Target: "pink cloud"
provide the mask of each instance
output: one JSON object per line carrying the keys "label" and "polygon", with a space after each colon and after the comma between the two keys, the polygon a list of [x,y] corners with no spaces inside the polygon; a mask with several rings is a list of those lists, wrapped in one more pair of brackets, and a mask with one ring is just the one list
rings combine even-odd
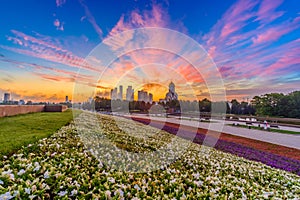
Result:
{"label": "pink cloud", "polygon": [[[34,74],[39,76],[44,75],[40,77],[44,78],[51,73],[51,76],[54,81],[56,76],[57,76],[60,81],[63,80],[67,80],[71,82],[70,80],[75,80],[75,79],[79,82],[83,83],[87,83],[92,81],[96,81],[96,79],[94,76],[90,75],[82,74],[84,73],[79,74],[75,72],[62,69],[54,67],[45,66],[33,63],[19,61],[6,58],[2,58],[0,61],[14,64],[14,65],[19,68],[24,69],[26,65],[26,70],[30,71]],[[59,79],[59,77],[64,77],[63,79]]]}
{"label": "pink cloud", "polygon": [[276,28],[272,28],[270,29],[265,32],[260,34],[256,37],[252,39],[252,40],[255,46],[256,45],[262,43],[270,42],[275,41],[280,38],[280,37],[290,31],[286,29],[278,30]]}
{"label": "pink cloud", "polygon": [[264,70],[264,74],[268,74],[269,75],[273,74],[280,73],[279,70],[283,69],[287,69],[287,66],[290,66],[296,64],[300,64],[300,59],[299,54],[300,50],[300,46],[298,46],[298,47],[290,49],[287,49],[285,53],[283,53],[279,59],[274,63],[272,65],[268,66],[266,70]]}
{"label": "pink cloud", "polygon": [[272,28],[270,28],[263,32],[259,33],[256,37],[252,37],[253,44],[255,45],[259,44],[264,43],[275,41],[277,40],[284,35],[300,27],[299,23],[300,19],[300,17],[296,18],[292,21],[284,22],[284,23]]}
{"label": "pink cloud", "polygon": [[151,10],[143,11],[143,13],[142,14],[139,10],[135,10],[131,12],[129,16],[125,19],[125,15],[122,15],[117,23],[114,27],[110,32],[110,35],[113,35],[117,33],[135,28],[148,27],[166,27],[170,22],[169,17],[166,11],[159,5],[153,4]]}
{"label": "pink cloud", "polygon": [[79,0],[80,3],[83,8],[84,8],[85,14],[88,20],[91,24],[100,38],[102,38],[103,32],[102,30],[97,23],[94,17],[90,11],[88,7],[85,3],[84,0]]}
{"label": "pink cloud", "polygon": [[[227,85],[230,83],[235,83],[238,79],[242,84],[247,82],[251,85],[264,84],[271,78],[270,74],[274,75],[274,77],[279,76],[279,71],[292,65],[297,64],[299,60],[287,52],[299,50],[299,44],[293,43],[294,47],[292,47],[292,43],[287,45],[279,44],[272,47],[269,46],[285,35],[292,32],[300,27],[300,17],[296,17],[276,24],[269,24],[284,13],[276,10],[281,4],[282,0],[275,0],[273,1],[264,1],[261,3],[258,1],[239,1],[231,7],[213,27],[209,33],[203,36],[204,46],[212,57],[219,68]],[[252,25],[253,28],[249,30],[249,25]],[[256,25],[258,20],[261,25]],[[233,84],[228,87],[235,87]],[[243,28],[247,26],[247,31]],[[287,69],[284,73],[289,73]],[[246,84],[245,88],[250,87]],[[285,58],[282,58],[283,54]]]}
{"label": "pink cloud", "polygon": [[19,41],[18,44],[23,48],[17,48],[5,46],[1,46],[2,48],[19,53],[51,61],[67,65],[73,67],[78,68],[82,68],[88,70],[95,71],[99,71],[96,67],[91,65],[86,62],[84,58],[79,57],[75,55],[71,52],[61,47],[46,40],[40,39],[23,33],[15,30],[11,30],[15,35],[15,37],[9,37],[8,40]]}
{"label": "pink cloud", "polygon": [[55,19],[54,23],[53,21],[53,24],[56,28],[58,30],[64,31],[64,25],[63,27],[64,23],[62,21],[61,23],[58,19]]}
{"label": "pink cloud", "polygon": [[218,37],[219,33],[218,34],[219,30],[221,30],[219,39],[224,39],[234,33],[238,31],[246,25],[248,24],[248,20],[252,18],[256,14],[251,10],[257,5],[258,1],[248,0],[240,0],[230,8],[226,12],[222,17],[222,19],[218,21],[218,23],[214,26],[210,35],[215,35],[215,37]]}
{"label": "pink cloud", "polygon": [[259,9],[257,13],[257,17],[256,19],[257,21],[261,21],[263,23],[270,22],[278,18],[284,14],[284,12],[275,12],[275,9],[280,6],[283,2],[283,0],[264,0],[260,5]]}

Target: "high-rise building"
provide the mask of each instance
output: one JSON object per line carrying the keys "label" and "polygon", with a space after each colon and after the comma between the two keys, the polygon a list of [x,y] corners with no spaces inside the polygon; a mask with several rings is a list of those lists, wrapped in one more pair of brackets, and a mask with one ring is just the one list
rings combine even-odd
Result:
{"label": "high-rise building", "polygon": [[111,101],[113,98],[113,91],[115,90],[111,89],[111,91],[110,95]]}
{"label": "high-rise building", "polygon": [[134,89],[133,91],[132,86],[128,86],[127,90],[126,91],[126,100],[129,101],[133,101],[134,99]]}
{"label": "high-rise building", "polygon": [[123,100],[123,86],[121,85],[120,84],[119,89],[120,90],[118,94],[118,99]]}
{"label": "high-rise building", "polygon": [[134,101],[134,89],[132,89],[131,101]]}
{"label": "high-rise building", "polygon": [[4,93],[4,98],[3,102],[5,103],[10,101],[10,93]]}
{"label": "high-rise building", "polygon": [[116,100],[118,96],[117,89],[118,88],[113,88],[115,89],[111,89],[111,100]]}
{"label": "high-rise building", "polygon": [[142,91],[138,91],[138,101],[142,101],[147,102],[149,101],[148,93],[146,91],[140,90]]}
{"label": "high-rise building", "polygon": [[153,100],[153,94],[151,93],[149,93],[148,100],[148,102],[152,104]]}

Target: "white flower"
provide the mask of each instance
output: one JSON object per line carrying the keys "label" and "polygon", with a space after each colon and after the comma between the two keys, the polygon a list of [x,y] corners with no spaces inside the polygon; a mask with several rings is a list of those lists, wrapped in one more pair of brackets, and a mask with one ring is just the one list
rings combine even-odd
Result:
{"label": "white flower", "polygon": [[169,182],[172,183],[172,184],[176,182],[176,179],[174,179]]}
{"label": "white flower", "polygon": [[23,169],[22,169],[16,174],[19,176],[23,175],[26,171]]}
{"label": "white flower", "polygon": [[31,189],[29,188],[25,188],[25,193],[30,194],[31,193]]}
{"label": "white flower", "polygon": [[12,173],[12,170],[6,170],[8,171],[4,171],[3,170],[2,175],[6,175]]}
{"label": "white flower", "polygon": [[200,175],[198,172],[195,174],[193,174],[194,178],[199,179]]}
{"label": "white flower", "polygon": [[32,163],[29,163],[26,168],[27,169],[31,168],[32,167]]}
{"label": "white flower", "polygon": [[114,183],[115,183],[115,179],[111,177],[109,177],[108,180],[109,182]]}
{"label": "white flower", "polygon": [[32,192],[35,192],[37,189],[36,185],[33,185],[31,188]]}
{"label": "white flower", "polygon": [[57,194],[62,197],[63,196],[64,196],[69,192],[65,191],[61,191]]}
{"label": "white flower", "polygon": [[267,198],[271,195],[273,195],[273,192],[264,192],[263,195],[264,198]]}
{"label": "white flower", "polygon": [[134,188],[139,191],[140,190],[142,189],[136,184],[135,183]]}
{"label": "white flower", "polygon": [[1,195],[0,196],[0,200],[8,200],[13,198],[15,197],[11,195],[10,192],[7,192]]}
{"label": "white flower", "polygon": [[203,185],[203,182],[201,181],[194,181],[195,184],[199,187]]}
{"label": "white flower", "polygon": [[42,166],[36,166],[33,171],[36,172],[34,171],[39,171],[41,167]]}
{"label": "white flower", "polygon": [[44,174],[44,178],[46,179],[49,178],[49,172],[47,170]]}
{"label": "white flower", "polygon": [[14,192],[14,195],[12,196],[16,197],[19,193],[18,189],[17,191],[16,189]]}
{"label": "white flower", "polygon": [[33,171],[39,171],[41,167],[38,162],[35,162],[34,165],[35,167]]}
{"label": "white flower", "polygon": [[14,173],[13,175],[12,170],[6,170],[8,171],[4,171],[3,170],[2,175],[8,175],[12,181],[13,179],[14,181]]}
{"label": "white flower", "polygon": [[124,195],[124,191],[123,193],[122,189],[119,189],[115,191],[114,194],[115,195],[117,195],[119,192],[119,194],[122,198]]}
{"label": "white flower", "polygon": [[30,195],[29,198],[31,199],[33,199],[37,196],[35,195]]}
{"label": "white flower", "polygon": [[0,178],[0,185],[3,185],[4,183]]}
{"label": "white flower", "polygon": [[74,188],[71,192],[71,196],[77,195],[78,191],[75,189]]}
{"label": "white flower", "polygon": [[111,197],[111,192],[107,190],[106,192],[105,190],[105,194],[107,197]]}

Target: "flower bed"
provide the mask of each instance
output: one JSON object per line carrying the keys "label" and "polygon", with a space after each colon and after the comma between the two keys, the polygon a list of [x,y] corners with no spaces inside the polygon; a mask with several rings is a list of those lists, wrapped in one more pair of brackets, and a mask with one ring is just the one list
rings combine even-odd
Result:
{"label": "flower bed", "polygon": [[[37,199],[41,198],[48,199],[137,199],[201,199],[210,197],[220,199],[233,199],[244,198],[257,199],[269,198],[286,199],[300,199],[300,177],[294,174],[267,166],[261,163],[252,161],[207,147],[191,143],[182,156],[168,165],[163,165],[160,169],[146,173],[131,173],[118,170],[113,166],[120,161],[126,160],[122,169],[130,169],[136,155],[151,154],[163,148],[171,150],[180,149],[183,140],[165,132],[121,118],[116,124],[111,116],[100,116],[101,123],[99,127],[95,126],[92,114],[83,113],[80,120],[63,128],[51,137],[43,139],[36,143],[23,148],[14,155],[7,158],[0,163],[0,199]],[[175,140],[179,146],[175,148],[169,147],[167,144]],[[142,162],[137,164],[142,168],[148,165]],[[174,152],[165,152],[167,156],[171,156]],[[125,132],[127,127],[132,133]],[[105,148],[107,151],[99,151]],[[163,152],[159,156],[164,156]]]}
{"label": "flower bed", "polygon": [[[261,162],[272,167],[281,169],[295,173],[300,175],[300,161],[298,160],[279,155],[274,154],[267,152],[262,151],[246,146],[232,142],[226,141],[219,138],[217,142],[214,146],[216,149],[233,154],[252,160]],[[178,127],[170,126],[166,123],[162,129],[172,134],[176,135],[178,131]],[[202,144],[206,136],[207,137],[211,137],[204,134],[198,133],[195,137],[193,141],[198,144]],[[149,124],[149,120],[134,118],[134,120],[140,122],[144,124]],[[151,122],[151,125],[155,127],[161,127],[160,123]],[[187,136],[193,134],[188,130],[184,130]]]}

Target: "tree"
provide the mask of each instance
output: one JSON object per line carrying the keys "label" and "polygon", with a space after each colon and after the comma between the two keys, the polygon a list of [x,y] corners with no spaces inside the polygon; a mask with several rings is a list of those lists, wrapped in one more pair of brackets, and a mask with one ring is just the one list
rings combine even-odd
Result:
{"label": "tree", "polygon": [[294,118],[300,118],[300,91],[296,91],[285,95],[281,93],[272,93],[254,97],[251,102],[256,111],[256,114],[261,115],[278,116]]}

